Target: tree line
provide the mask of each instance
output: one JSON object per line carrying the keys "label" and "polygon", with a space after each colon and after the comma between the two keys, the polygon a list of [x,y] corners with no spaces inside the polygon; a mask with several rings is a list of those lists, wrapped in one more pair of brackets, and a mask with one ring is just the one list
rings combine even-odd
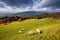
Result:
{"label": "tree line", "polygon": [[0,17],[0,24],[5,24],[6,25],[8,23],[15,21],[20,21],[20,22],[27,19],[38,19],[47,18],[51,18],[49,17],[56,19],[60,19],[60,13],[43,13],[43,14],[32,16],[25,17],[17,16],[8,16]]}

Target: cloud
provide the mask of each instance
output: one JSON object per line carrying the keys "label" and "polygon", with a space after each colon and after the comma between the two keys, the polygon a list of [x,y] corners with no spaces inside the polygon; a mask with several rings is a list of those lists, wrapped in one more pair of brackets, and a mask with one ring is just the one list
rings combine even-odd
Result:
{"label": "cloud", "polygon": [[60,8],[56,8],[50,7],[45,7],[47,8],[42,8],[37,10],[37,11],[46,12],[60,12]]}
{"label": "cloud", "polygon": [[17,6],[15,7],[25,6],[30,5],[28,4],[33,3],[32,0],[0,0],[0,1],[5,3],[10,6]]}
{"label": "cloud", "polygon": [[[0,12],[2,12],[2,13],[17,13],[17,12],[24,12],[24,11],[41,11],[41,12],[60,12],[59,4],[58,4],[60,2],[59,0],[32,0],[34,4],[31,4],[31,2],[29,3],[29,5],[26,5],[24,4],[23,6],[20,7],[16,7],[16,6],[10,6],[5,3],[5,2],[0,1],[0,4],[4,6],[2,8],[0,7]],[[59,5],[56,7],[57,4]],[[16,3],[16,5],[19,3]],[[53,4],[56,4],[56,5],[53,5]],[[58,2],[58,3],[57,2]],[[25,6],[25,7],[24,7]]]}

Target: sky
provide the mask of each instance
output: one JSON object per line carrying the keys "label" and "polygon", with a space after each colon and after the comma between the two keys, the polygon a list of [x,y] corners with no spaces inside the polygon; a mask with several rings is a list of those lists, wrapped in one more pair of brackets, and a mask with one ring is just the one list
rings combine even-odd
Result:
{"label": "sky", "polygon": [[0,14],[3,13],[3,14],[6,13],[14,13],[27,11],[35,11],[48,12],[60,12],[60,0],[0,0]]}

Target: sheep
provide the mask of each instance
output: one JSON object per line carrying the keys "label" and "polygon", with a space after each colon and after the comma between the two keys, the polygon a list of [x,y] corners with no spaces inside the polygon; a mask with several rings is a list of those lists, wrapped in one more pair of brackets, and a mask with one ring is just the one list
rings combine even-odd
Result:
{"label": "sheep", "polygon": [[35,34],[38,34],[36,31]]}
{"label": "sheep", "polygon": [[34,35],[36,33],[33,31],[29,31],[28,34],[30,35]]}
{"label": "sheep", "polygon": [[23,28],[20,30],[24,31],[27,29]]}
{"label": "sheep", "polygon": [[39,29],[36,29],[36,33],[41,33],[43,32]]}
{"label": "sheep", "polygon": [[40,29],[36,29],[36,32],[39,33],[40,33]]}
{"label": "sheep", "polygon": [[21,34],[24,32],[20,31],[18,32]]}
{"label": "sheep", "polygon": [[19,32],[21,35],[25,30],[25,28],[22,28]]}

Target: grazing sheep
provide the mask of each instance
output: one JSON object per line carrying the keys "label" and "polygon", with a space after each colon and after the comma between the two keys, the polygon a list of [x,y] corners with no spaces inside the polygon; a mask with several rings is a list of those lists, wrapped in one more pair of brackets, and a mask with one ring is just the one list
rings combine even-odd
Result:
{"label": "grazing sheep", "polygon": [[23,28],[20,30],[24,31],[27,29]]}
{"label": "grazing sheep", "polygon": [[20,31],[18,32],[21,34],[24,32]]}
{"label": "grazing sheep", "polygon": [[29,31],[28,34],[30,35],[34,35],[36,33],[33,31]]}
{"label": "grazing sheep", "polygon": [[36,31],[35,34],[38,34]]}
{"label": "grazing sheep", "polygon": [[39,33],[40,33],[40,29],[36,29],[36,32]]}
{"label": "grazing sheep", "polygon": [[36,33],[41,33],[43,32],[39,29],[36,29]]}

